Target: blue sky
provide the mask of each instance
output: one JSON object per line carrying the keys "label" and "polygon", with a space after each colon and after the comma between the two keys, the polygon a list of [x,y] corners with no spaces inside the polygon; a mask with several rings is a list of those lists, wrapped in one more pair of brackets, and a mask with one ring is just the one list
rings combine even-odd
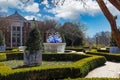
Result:
{"label": "blue sky", "polygon": [[[98,5],[95,0],[86,0],[86,4],[84,6],[81,2],[74,0],[66,0],[66,2],[64,2],[64,5],[59,4],[55,7],[54,8],[52,4],[52,8],[48,3],[48,1],[46,0],[40,4],[40,0],[29,0],[31,1],[25,4],[24,4],[18,0],[0,0],[0,11],[1,15],[3,12],[5,16],[6,14],[7,16],[12,14],[17,10],[19,14],[20,14],[26,18],[26,19],[30,20],[34,18],[36,18],[38,20],[43,20],[47,18],[50,19],[54,19],[62,23],[70,21],[78,22],[79,21],[86,25],[88,29],[87,28],[86,35],[89,36],[94,36],[97,32],[106,31],[111,31],[111,29],[109,23],[101,11]],[[120,13],[106,0],[105,1],[109,9],[113,14],[118,16],[118,21],[117,19],[118,24],[120,22],[119,17]]]}

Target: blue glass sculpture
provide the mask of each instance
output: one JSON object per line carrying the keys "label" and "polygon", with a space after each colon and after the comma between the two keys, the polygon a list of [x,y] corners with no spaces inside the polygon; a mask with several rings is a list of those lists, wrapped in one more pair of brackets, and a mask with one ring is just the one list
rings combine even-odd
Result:
{"label": "blue glass sculpture", "polygon": [[57,32],[48,36],[47,41],[49,43],[61,43],[62,41],[62,39],[59,33]]}

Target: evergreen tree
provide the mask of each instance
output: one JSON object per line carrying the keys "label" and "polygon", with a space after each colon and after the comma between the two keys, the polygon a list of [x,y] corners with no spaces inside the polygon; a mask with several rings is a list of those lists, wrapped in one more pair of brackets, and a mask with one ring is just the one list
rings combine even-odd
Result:
{"label": "evergreen tree", "polygon": [[28,41],[27,39],[26,46],[27,46],[26,50],[33,51],[42,50],[42,40],[40,35],[40,31],[35,27],[36,28],[33,28],[29,34]]}

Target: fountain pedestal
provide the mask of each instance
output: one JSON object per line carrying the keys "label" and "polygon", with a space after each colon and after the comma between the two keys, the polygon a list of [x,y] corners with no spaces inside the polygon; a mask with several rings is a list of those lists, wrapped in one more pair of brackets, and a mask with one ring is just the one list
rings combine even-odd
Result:
{"label": "fountain pedestal", "polygon": [[66,43],[43,43],[44,47],[44,51],[47,52],[51,52],[64,53],[65,49]]}
{"label": "fountain pedestal", "polygon": [[110,51],[108,52],[113,53],[120,53],[120,48],[116,46],[112,46],[111,48],[110,46]]}

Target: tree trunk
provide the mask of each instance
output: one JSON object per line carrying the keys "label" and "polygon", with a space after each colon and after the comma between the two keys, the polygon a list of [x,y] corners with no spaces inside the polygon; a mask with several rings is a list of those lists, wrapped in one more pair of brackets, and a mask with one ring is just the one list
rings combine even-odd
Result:
{"label": "tree trunk", "polygon": [[120,1],[118,0],[109,0],[110,3],[114,6],[120,11]]}
{"label": "tree trunk", "polygon": [[[118,46],[120,47],[120,33],[118,31],[116,23],[116,19],[117,17],[112,15],[106,6],[103,0],[97,0],[97,2],[99,5],[102,11],[108,20],[111,26],[113,38],[114,38]],[[109,0],[112,4],[115,3],[115,4],[119,2],[116,2],[119,0]],[[120,5],[119,3],[118,5]],[[117,5],[116,7],[118,7]]]}

